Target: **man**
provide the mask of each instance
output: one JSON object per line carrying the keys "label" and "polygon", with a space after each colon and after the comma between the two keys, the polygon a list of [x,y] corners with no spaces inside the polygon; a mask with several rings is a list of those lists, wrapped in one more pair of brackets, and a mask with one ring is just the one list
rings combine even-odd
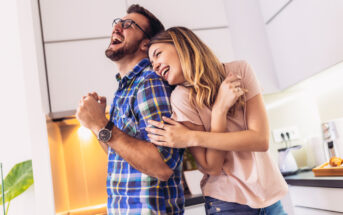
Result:
{"label": "man", "polygon": [[94,93],[90,93],[81,99],[76,116],[82,125],[90,129],[98,136],[99,142],[108,154],[108,173],[107,182],[108,204],[108,214],[183,214],[184,201],[183,190],[181,183],[181,174],[183,150],[163,147],[157,147],[150,142],[145,129],[149,119],[162,121],[162,116],[170,116],[171,110],[169,99],[171,88],[158,76],[153,72],[147,56],[147,46],[150,38],[165,29],[159,20],[147,10],[137,5],[131,5],[127,11],[127,15],[121,19],[115,19],[110,45],[105,53],[108,58],[115,62],[119,70],[117,77],[119,85],[114,97],[110,112],[110,122],[105,118],[106,99]]}

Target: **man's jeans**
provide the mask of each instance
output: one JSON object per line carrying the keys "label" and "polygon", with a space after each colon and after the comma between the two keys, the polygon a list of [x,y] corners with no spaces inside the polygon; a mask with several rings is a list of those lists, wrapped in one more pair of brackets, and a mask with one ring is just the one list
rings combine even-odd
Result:
{"label": "man's jeans", "polygon": [[236,203],[222,201],[211,197],[206,196],[205,199],[205,206],[206,214],[209,215],[227,215],[231,214],[238,215],[287,215],[287,214],[283,209],[281,202],[279,201],[270,206],[263,208],[258,209],[249,207],[249,206]]}

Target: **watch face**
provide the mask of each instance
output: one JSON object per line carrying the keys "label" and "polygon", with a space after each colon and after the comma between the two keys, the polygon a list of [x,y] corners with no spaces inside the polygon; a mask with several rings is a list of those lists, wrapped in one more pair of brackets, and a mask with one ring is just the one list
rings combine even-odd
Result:
{"label": "watch face", "polygon": [[102,129],[99,131],[98,138],[99,140],[106,143],[107,142],[110,140],[111,136],[111,131],[107,129]]}

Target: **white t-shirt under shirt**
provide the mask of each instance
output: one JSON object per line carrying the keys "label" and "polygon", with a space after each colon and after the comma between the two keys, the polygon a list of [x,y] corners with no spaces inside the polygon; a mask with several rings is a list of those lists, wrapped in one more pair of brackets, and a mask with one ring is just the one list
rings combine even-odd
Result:
{"label": "white t-shirt under shirt", "polygon": [[[248,205],[253,208],[261,208],[269,206],[281,199],[287,192],[287,185],[278,168],[271,158],[268,152],[243,152],[227,151],[225,157],[222,174],[218,176],[213,176],[205,175],[201,184],[203,195],[208,196],[225,201]],[[202,108],[194,107],[189,100],[189,89],[180,85],[173,90],[171,97],[171,103],[173,111],[173,119],[180,122],[187,121],[197,125],[203,125],[206,131],[210,131],[211,119],[211,110],[205,106]],[[225,64],[225,69],[228,73],[239,74],[242,78],[241,83],[241,87],[248,90],[245,96],[245,102],[262,92],[251,68],[245,61],[235,61],[230,63]],[[227,130],[229,132],[247,130],[246,109],[242,107],[236,110],[234,117],[228,117]]]}

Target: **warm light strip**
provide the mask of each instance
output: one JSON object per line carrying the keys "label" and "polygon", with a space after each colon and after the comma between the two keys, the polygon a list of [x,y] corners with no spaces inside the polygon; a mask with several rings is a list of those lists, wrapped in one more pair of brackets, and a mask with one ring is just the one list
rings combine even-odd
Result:
{"label": "warm light strip", "polygon": [[100,204],[98,205],[85,207],[77,209],[75,209],[67,211],[56,213],[56,215],[68,215],[77,214],[83,212],[91,212],[98,209],[106,209],[107,205],[108,204]]}

